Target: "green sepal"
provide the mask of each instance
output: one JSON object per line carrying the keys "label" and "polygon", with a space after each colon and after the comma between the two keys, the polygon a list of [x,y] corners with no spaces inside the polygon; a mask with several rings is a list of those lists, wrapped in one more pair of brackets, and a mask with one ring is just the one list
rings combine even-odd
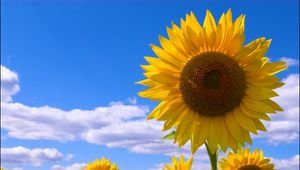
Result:
{"label": "green sepal", "polygon": [[175,137],[175,131],[173,131],[163,137],[162,139],[164,140],[168,140],[176,138]]}

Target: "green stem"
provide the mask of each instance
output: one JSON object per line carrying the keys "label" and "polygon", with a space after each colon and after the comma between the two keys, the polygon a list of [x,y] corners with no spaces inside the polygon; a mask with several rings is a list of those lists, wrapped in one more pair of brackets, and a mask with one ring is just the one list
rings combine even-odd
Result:
{"label": "green stem", "polygon": [[217,170],[217,163],[218,157],[219,147],[214,153],[210,153],[212,152],[210,151],[207,143],[206,141],[205,144],[207,151],[208,154],[210,159],[210,162],[212,170]]}

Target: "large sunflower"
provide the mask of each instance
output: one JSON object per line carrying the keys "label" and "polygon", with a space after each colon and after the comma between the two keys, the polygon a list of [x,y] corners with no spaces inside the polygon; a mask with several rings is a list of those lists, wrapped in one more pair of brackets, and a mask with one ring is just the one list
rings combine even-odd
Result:
{"label": "large sunflower", "polygon": [[116,164],[117,163],[112,164],[111,165],[110,160],[103,158],[101,158],[100,162],[98,159],[91,163],[88,163],[85,168],[84,170],[119,170],[119,169]]}
{"label": "large sunflower", "polygon": [[175,142],[178,142],[179,148],[191,139],[191,149],[193,153],[206,141],[211,152],[215,152],[218,145],[225,151],[229,147],[236,151],[238,143],[244,145],[245,142],[252,144],[249,132],[257,134],[257,130],[266,130],[260,119],[266,120],[270,120],[269,116],[265,113],[274,113],[282,110],[281,106],[269,99],[278,95],[272,90],[283,85],[283,83],[273,75],[287,68],[284,62],[274,62],[270,63],[265,55],[267,51],[271,41],[264,38],[260,38],[244,46],[244,15],[239,16],[233,23],[231,10],[222,15],[217,25],[211,13],[207,10],[203,28],[198,22],[195,16],[192,12],[186,15],[186,20],[181,19],[181,28],[172,23],[172,28],[166,27],[169,39],[159,36],[161,47],[150,45],[158,58],[152,57],[144,57],[150,65],[142,65],[147,79],[137,82],[150,88],[139,93],[140,96],[156,100],[161,102],[152,112],[148,117],[149,120],[155,118],[160,121],[165,121],[163,130],[167,130],[176,126]]}
{"label": "large sunflower", "polygon": [[167,164],[165,164],[165,166],[163,170],[190,170],[192,166],[192,164],[193,158],[191,158],[185,162],[184,159],[183,155],[180,155],[180,159],[179,161],[175,158],[177,157],[172,157],[172,164],[171,166]]}
{"label": "large sunflower", "polygon": [[241,150],[240,149],[238,153],[235,153],[229,152],[227,158],[223,158],[222,161],[219,161],[220,167],[221,167],[220,170],[274,170],[274,165],[271,163],[269,158],[264,158],[263,152],[261,149],[260,152],[257,148],[253,153],[250,153],[250,149],[249,148],[245,148],[247,149]]}

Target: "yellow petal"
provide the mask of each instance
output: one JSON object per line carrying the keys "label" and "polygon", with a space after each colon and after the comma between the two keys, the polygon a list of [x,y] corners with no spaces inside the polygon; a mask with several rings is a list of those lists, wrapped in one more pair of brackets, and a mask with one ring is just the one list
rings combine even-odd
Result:
{"label": "yellow petal", "polygon": [[287,67],[286,62],[274,62],[270,63],[266,63],[265,66],[264,64],[261,71],[264,72],[269,75],[273,75],[277,73],[286,69]]}
{"label": "yellow petal", "polygon": [[183,146],[191,136],[191,130],[190,130],[192,126],[191,125],[191,124],[194,120],[195,115],[194,112],[189,112],[189,113],[185,115],[185,119],[181,121],[178,125],[176,129],[175,140],[176,141],[178,141],[179,147]]}
{"label": "yellow petal", "polygon": [[158,84],[148,79],[144,79],[146,80],[142,80],[135,83],[135,84],[139,84],[152,87]]}
{"label": "yellow petal", "polygon": [[234,117],[234,114],[232,113],[227,113],[226,115],[226,119],[225,119],[227,127],[229,131],[234,138],[241,143],[245,142],[244,141],[243,136],[243,132],[240,126],[237,122]]}
{"label": "yellow petal", "polygon": [[201,129],[201,124],[205,119],[205,117],[200,115],[196,113],[194,114],[197,114],[195,119],[197,119],[193,122],[192,126],[192,130],[191,143],[191,150],[193,154],[194,154],[199,147],[203,144],[206,137],[203,135],[201,135],[205,129]]}
{"label": "yellow petal", "polygon": [[174,73],[172,72],[177,72],[179,71],[178,68],[171,64],[164,62],[157,58],[145,56],[146,57],[144,57],[146,61],[150,64],[152,64],[150,65],[156,69],[154,70],[150,70],[153,71],[167,72]]}
{"label": "yellow petal", "polygon": [[261,112],[257,112],[249,109],[242,103],[240,104],[240,108],[242,112],[243,113],[248,116],[256,119],[271,120],[269,116],[266,114]]}
{"label": "yellow petal", "polygon": [[168,102],[164,101],[162,102],[157,106],[156,107],[148,116],[147,119],[148,120],[155,118],[158,118],[159,117],[161,113],[160,110],[165,108],[166,107]]}
{"label": "yellow petal", "polygon": [[253,120],[255,124],[257,129],[263,131],[265,131],[266,133],[267,130],[261,121],[257,119],[253,119]]}
{"label": "yellow petal", "polygon": [[183,109],[179,111],[181,111],[181,112],[180,116],[178,116],[173,119],[167,120],[164,125],[163,130],[164,131],[169,129],[177,125],[179,124],[177,123],[180,123],[184,116],[185,117],[188,113],[189,115],[190,110],[188,108],[185,104],[181,104],[183,105]]}
{"label": "yellow petal", "polygon": [[251,110],[259,112],[268,113],[275,113],[275,109],[271,106],[265,102],[267,100],[255,100],[247,96],[244,96],[243,100],[242,98],[242,103],[248,108]]}
{"label": "yellow petal", "polygon": [[209,10],[206,11],[206,16],[204,22],[204,27],[206,31],[208,34],[209,35],[216,30],[216,24],[214,18]]}
{"label": "yellow petal", "polygon": [[151,80],[160,84],[162,84],[170,86],[175,86],[179,81],[177,77],[170,74],[164,73],[158,73],[160,74],[156,74],[149,77]]}
{"label": "yellow petal", "polygon": [[142,97],[148,98],[154,100],[159,100],[159,101],[164,99],[169,93],[169,91],[165,90],[160,89],[162,88],[157,87],[153,87],[151,88],[150,88],[144,91],[138,92],[138,95]]}
{"label": "yellow petal", "polygon": [[247,76],[249,74],[246,74],[246,79],[247,83],[251,84],[253,86],[258,87],[269,88],[274,89],[275,87],[279,87],[285,84],[283,83],[281,83],[277,77],[271,76],[257,77],[256,75],[255,77]]}
{"label": "yellow petal", "polygon": [[210,124],[209,129],[208,137],[207,139],[209,148],[212,153],[214,153],[216,150],[219,143],[220,138],[220,134],[221,132],[218,125],[222,122],[221,121],[218,117],[214,118],[215,117],[211,118],[210,116],[209,120]]}
{"label": "yellow petal", "polygon": [[262,101],[267,104],[273,108],[274,109],[278,111],[283,111],[283,110],[278,104],[273,101],[269,99]]}
{"label": "yellow petal", "polygon": [[182,99],[178,98],[174,100],[173,100],[167,104],[166,108],[163,111],[162,110],[160,115],[156,117],[158,121],[159,120],[170,120],[178,118],[182,113],[186,107],[184,106],[186,105],[182,104]]}
{"label": "yellow petal", "polygon": [[257,134],[256,127],[253,121],[250,117],[247,116],[242,113],[239,107],[238,107],[236,108],[235,108],[233,112],[234,114],[235,119],[242,128],[243,126],[243,128],[248,130],[253,133]]}
{"label": "yellow petal", "polygon": [[223,117],[220,117],[219,128],[221,132],[220,135],[220,146],[223,151],[226,152],[227,147],[228,143],[228,138],[229,132],[227,126],[226,127],[225,117],[221,116]]}
{"label": "yellow petal", "polygon": [[174,58],[167,53],[162,49],[157,46],[156,46],[152,44],[150,45],[155,54],[163,61],[177,67],[177,68],[181,68],[182,66],[182,62],[179,61],[175,58]]}
{"label": "yellow petal", "polygon": [[257,88],[250,85],[248,85],[248,87],[245,92],[247,95],[254,99],[261,100],[262,100],[266,99],[271,98],[279,95],[271,89],[267,88]]}
{"label": "yellow petal", "polygon": [[170,55],[175,58],[179,61],[184,62],[188,59],[187,58],[183,52],[182,54],[182,49],[178,48],[178,46],[176,46],[169,40],[161,36],[159,36],[159,39],[160,43],[165,51]]}

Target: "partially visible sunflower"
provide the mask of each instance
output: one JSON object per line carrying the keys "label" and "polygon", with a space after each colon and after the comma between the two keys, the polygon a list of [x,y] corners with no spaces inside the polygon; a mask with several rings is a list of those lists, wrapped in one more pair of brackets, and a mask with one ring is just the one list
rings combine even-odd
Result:
{"label": "partially visible sunflower", "polygon": [[103,156],[100,161],[97,158],[94,162],[90,163],[87,164],[84,170],[119,170],[119,169],[116,164],[117,163],[111,164],[110,161],[111,160],[105,159]]}
{"label": "partially visible sunflower", "polygon": [[150,88],[138,93],[140,96],[161,102],[152,112],[148,117],[149,120],[155,118],[160,121],[165,121],[163,131],[176,127],[175,138],[175,142],[178,142],[179,147],[183,146],[188,140],[191,140],[191,149],[193,154],[206,141],[211,152],[215,153],[218,144],[224,152],[229,147],[236,151],[238,144],[252,143],[249,131],[257,135],[257,130],[267,131],[260,120],[270,120],[269,116],[265,113],[276,113],[276,111],[283,111],[281,107],[270,99],[278,94],[272,90],[285,84],[273,75],[287,68],[284,62],[268,62],[269,60],[265,55],[269,47],[271,41],[264,38],[260,38],[244,46],[244,22],[245,16],[241,15],[233,23],[231,10],[221,16],[217,25],[209,10],[207,10],[203,28],[198,22],[195,16],[192,12],[186,15],[186,20],[181,19],[181,28],[172,23],[172,28],[166,27],[169,39],[159,36],[161,47],[150,45],[158,58],[152,57],[144,57],[149,64],[140,66],[145,70],[144,75],[147,79],[137,82]]}
{"label": "partially visible sunflower", "polygon": [[165,164],[165,166],[163,170],[190,170],[192,166],[192,164],[193,158],[191,158],[185,162],[184,159],[183,155],[180,155],[180,160],[178,161],[175,156],[173,157],[172,158],[172,164],[171,166],[167,164]]}
{"label": "partially visible sunflower", "polygon": [[274,170],[274,164],[270,163],[270,158],[264,158],[263,151],[261,150],[256,149],[253,153],[250,153],[250,150],[251,149],[247,148],[243,150],[240,150],[236,153],[229,152],[227,158],[222,158],[222,160],[218,162],[220,166],[220,170]]}

